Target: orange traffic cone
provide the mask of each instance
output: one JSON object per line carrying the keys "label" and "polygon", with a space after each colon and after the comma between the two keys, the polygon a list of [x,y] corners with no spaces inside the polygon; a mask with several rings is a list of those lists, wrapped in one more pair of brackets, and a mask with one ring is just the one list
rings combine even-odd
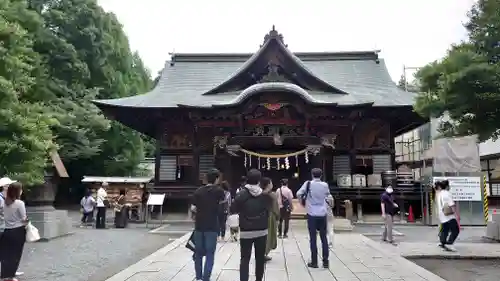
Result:
{"label": "orange traffic cone", "polygon": [[410,204],[408,217],[407,221],[412,223],[416,221],[415,220],[412,206]]}

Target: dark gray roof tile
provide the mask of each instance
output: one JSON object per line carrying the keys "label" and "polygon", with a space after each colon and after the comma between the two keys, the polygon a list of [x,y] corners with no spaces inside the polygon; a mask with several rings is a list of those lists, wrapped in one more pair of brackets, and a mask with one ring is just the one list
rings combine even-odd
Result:
{"label": "dark gray roof tile", "polygon": [[[242,62],[237,60],[233,61],[226,59],[217,62],[215,54],[205,54],[214,58],[209,61],[197,60],[179,60],[172,65],[168,62],[163,70],[158,85],[151,91],[145,94],[125,98],[94,101],[99,105],[130,107],[168,108],[175,107],[180,104],[190,106],[209,106],[213,104],[226,104],[237,98],[238,92],[210,95],[202,95],[219,85],[233,75],[242,66]],[[302,64],[316,76],[333,86],[349,94],[346,95],[333,93],[308,92],[317,103],[336,103],[343,105],[371,103],[375,106],[392,106],[413,105],[415,93],[406,92],[398,88],[391,79],[383,59],[380,59],[378,64],[373,58],[350,58],[337,60],[328,57],[322,53],[309,53],[311,57],[320,58],[308,60],[304,57],[308,54],[301,54]]]}

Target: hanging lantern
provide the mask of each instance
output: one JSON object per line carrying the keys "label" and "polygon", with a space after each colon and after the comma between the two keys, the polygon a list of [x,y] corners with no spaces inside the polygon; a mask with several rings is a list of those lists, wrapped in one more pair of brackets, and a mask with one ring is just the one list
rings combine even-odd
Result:
{"label": "hanging lantern", "polygon": [[279,158],[276,158],[277,170],[280,170],[280,163]]}
{"label": "hanging lantern", "polygon": [[309,163],[309,161],[308,152],[305,152],[305,163]]}
{"label": "hanging lantern", "polygon": [[290,167],[289,159],[287,156],[285,159],[285,168],[288,170]]}
{"label": "hanging lantern", "polygon": [[267,168],[267,170],[270,170],[271,168],[271,162],[269,156],[266,160]]}

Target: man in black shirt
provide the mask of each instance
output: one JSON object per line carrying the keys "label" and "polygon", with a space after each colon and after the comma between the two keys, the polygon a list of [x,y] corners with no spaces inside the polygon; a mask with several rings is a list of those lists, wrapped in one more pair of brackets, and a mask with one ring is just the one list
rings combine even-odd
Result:
{"label": "man in black shirt", "polygon": [[[194,234],[195,252],[194,259],[196,276],[196,280],[210,281],[211,274],[214,263],[214,258],[217,242],[218,233],[220,228],[218,218],[219,210],[224,200],[224,191],[218,186],[220,175],[218,169],[213,169],[206,175],[208,184],[197,189],[194,194],[192,203],[195,214],[195,229]],[[202,261],[204,255],[205,257],[205,265],[202,267]]]}

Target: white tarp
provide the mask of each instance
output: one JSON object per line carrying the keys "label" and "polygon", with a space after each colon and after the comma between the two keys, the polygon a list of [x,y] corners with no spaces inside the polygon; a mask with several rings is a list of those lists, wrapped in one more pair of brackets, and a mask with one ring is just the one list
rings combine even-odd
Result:
{"label": "white tarp", "polygon": [[479,151],[477,141],[477,136],[470,136],[455,138],[442,138],[433,140],[433,151],[434,155],[433,168],[434,172],[441,173],[475,172],[481,172]]}

